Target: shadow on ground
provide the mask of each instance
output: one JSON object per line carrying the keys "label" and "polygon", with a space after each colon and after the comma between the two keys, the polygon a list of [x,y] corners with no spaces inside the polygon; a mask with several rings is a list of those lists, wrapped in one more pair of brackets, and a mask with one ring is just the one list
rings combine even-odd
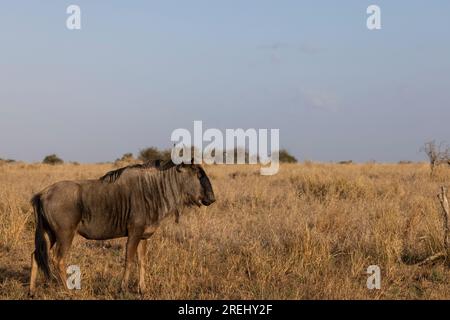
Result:
{"label": "shadow on ground", "polygon": [[30,269],[29,267],[22,266],[22,271],[12,270],[9,268],[0,267],[0,283],[2,283],[6,280],[13,279],[24,284],[25,285],[27,285],[29,281]]}

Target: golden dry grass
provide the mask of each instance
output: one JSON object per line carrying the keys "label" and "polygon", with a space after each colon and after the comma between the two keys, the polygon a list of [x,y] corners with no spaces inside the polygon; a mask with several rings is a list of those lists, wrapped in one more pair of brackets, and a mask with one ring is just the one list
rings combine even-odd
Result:
{"label": "golden dry grass", "polygon": [[[148,253],[147,294],[142,297],[133,290],[136,283],[135,269],[131,293],[123,294],[119,292],[124,252],[124,239],[103,242],[87,241],[77,236],[67,262],[79,265],[82,271],[82,290],[66,292],[55,282],[46,284],[39,278],[37,298],[44,299],[333,299],[450,299],[450,273],[448,264],[440,263],[432,266],[418,267],[413,264],[428,256],[442,250],[443,243],[439,204],[436,197],[440,185],[450,182],[450,170],[442,168],[438,179],[430,179],[428,165],[421,164],[389,165],[385,164],[341,165],[305,163],[282,166],[279,174],[267,177],[258,175],[258,166],[212,166],[207,168],[218,201],[209,208],[194,209],[184,215],[178,225],[171,219],[165,222],[150,241]],[[0,164],[0,299],[26,299],[29,271],[30,255],[33,248],[34,219],[29,202],[31,195],[51,183],[66,179],[96,178],[111,169],[112,165],[69,165],[55,166],[24,164]],[[381,291],[366,289],[367,267],[374,264],[379,265],[382,271]]]}

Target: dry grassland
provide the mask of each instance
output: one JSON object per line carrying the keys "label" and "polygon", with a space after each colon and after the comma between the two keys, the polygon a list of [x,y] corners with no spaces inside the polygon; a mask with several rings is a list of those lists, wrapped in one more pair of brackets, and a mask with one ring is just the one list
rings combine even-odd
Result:
{"label": "dry grassland", "polygon": [[[131,292],[126,294],[119,291],[124,255],[124,239],[98,242],[76,237],[67,263],[80,265],[82,273],[82,290],[66,291],[56,282],[45,283],[41,276],[38,281],[37,298],[44,299],[353,299],[450,299],[450,271],[448,261],[421,267],[414,264],[443,249],[442,224],[440,217],[440,206],[436,196],[441,185],[446,185],[450,180],[450,169],[442,168],[435,179],[430,178],[427,164],[355,164],[345,165],[305,163],[301,164],[282,165],[280,172],[273,176],[260,176],[257,166],[210,166],[206,168],[215,190],[217,202],[209,208],[193,209],[182,216],[179,224],[175,224],[174,219],[167,220],[149,241],[147,275],[148,294],[142,296],[133,290],[137,281],[136,268],[132,275]],[[30,256],[33,248],[34,218],[29,201],[33,193],[58,180],[97,178],[114,167],[110,165],[66,165],[16,164],[0,164],[0,299],[26,299],[29,278]],[[382,272],[381,290],[368,290],[366,286],[368,265],[380,265]]]}

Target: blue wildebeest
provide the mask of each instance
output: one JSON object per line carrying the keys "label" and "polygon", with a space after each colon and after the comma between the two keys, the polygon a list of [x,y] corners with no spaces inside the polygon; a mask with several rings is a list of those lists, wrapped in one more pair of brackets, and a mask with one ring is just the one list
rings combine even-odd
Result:
{"label": "blue wildebeest", "polygon": [[215,202],[215,196],[209,179],[202,166],[193,163],[176,165],[169,161],[154,160],[144,164],[133,165],[109,172],[98,180],[64,181],[53,184],[35,195],[32,200],[36,218],[35,247],[32,257],[30,287],[30,295],[34,295],[38,268],[42,270],[47,279],[50,277],[49,252],[53,247],[53,262],[57,270],[57,274],[65,287],[65,258],[77,233],[89,240],[104,240],[122,237],[127,237],[125,266],[121,286],[122,290],[127,291],[131,264],[137,252],[139,271],[139,291],[143,293],[146,289],[144,278],[145,274],[145,263],[146,241],[155,231],[162,220],[174,214],[177,219],[184,208],[194,206],[209,205]]}

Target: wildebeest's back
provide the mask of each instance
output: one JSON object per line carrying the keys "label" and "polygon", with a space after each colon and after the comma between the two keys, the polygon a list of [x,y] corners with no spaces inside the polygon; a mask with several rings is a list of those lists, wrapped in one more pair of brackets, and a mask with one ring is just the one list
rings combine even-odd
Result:
{"label": "wildebeest's back", "polygon": [[80,203],[80,208],[82,215],[81,223],[78,230],[81,235],[89,239],[108,239],[127,235],[127,226],[131,211],[131,201],[130,186],[119,184],[113,184],[107,183],[97,180],[87,180],[78,182],[81,186]]}

